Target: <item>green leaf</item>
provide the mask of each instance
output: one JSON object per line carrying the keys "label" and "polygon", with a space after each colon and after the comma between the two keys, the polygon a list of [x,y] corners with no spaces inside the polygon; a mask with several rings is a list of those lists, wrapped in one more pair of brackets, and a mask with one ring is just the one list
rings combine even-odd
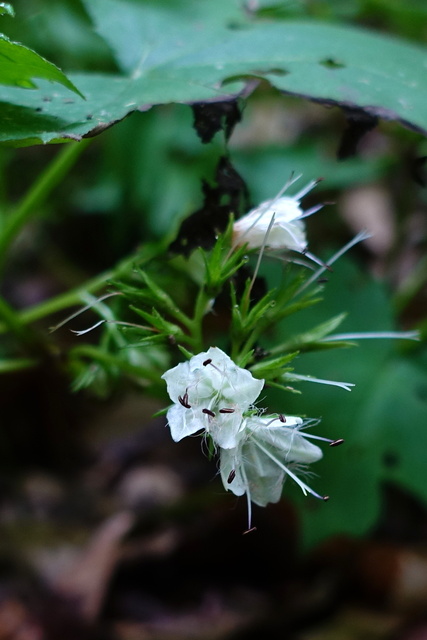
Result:
{"label": "green leaf", "polygon": [[182,329],[175,324],[171,323],[164,319],[158,311],[154,307],[151,314],[130,304],[130,308],[134,311],[153,327],[163,334],[177,337],[183,335]]}
{"label": "green leaf", "polygon": [[297,352],[289,353],[276,358],[269,358],[262,361],[251,366],[250,370],[256,378],[265,378],[269,380],[276,377],[291,369],[285,369],[284,366],[290,362],[299,355],[298,350]]}
{"label": "green leaf", "polygon": [[83,98],[84,97],[76,87],[60,69],[40,56],[32,50],[19,43],[13,42],[4,35],[0,34],[0,55],[1,59],[0,72],[0,83],[6,85],[22,87],[28,89],[34,89],[36,86],[32,78],[39,78],[60,83]]}
{"label": "green leaf", "polygon": [[238,0],[218,0],[214,4],[209,0],[163,0],[155,3],[114,0],[86,0],[85,4],[98,32],[110,45],[123,71],[154,80],[154,69],[157,82],[168,90],[175,85],[178,92],[189,82],[213,89],[218,97],[226,95],[227,91],[223,84],[233,78],[247,74],[267,79],[279,89],[308,97],[368,108],[369,113],[390,119],[400,119],[426,128],[424,70],[426,52],[423,48],[360,29],[331,25],[293,21],[273,23],[251,21]]}
{"label": "green leaf", "polygon": [[110,46],[125,75],[77,74],[69,76],[87,99],[86,103],[73,103],[66,92],[42,85],[35,94],[16,89],[7,89],[0,110],[0,140],[21,144],[58,141],[96,135],[133,111],[146,110],[154,105],[175,102],[188,103],[224,100],[249,92],[254,86],[253,80],[263,79],[286,94],[293,94],[325,104],[362,110],[368,115],[396,121],[418,131],[427,132],[427,86],[424,81],[426,50],[418,46],[360,29],[314,22],[289,21],[274,23],[249,18],[238,0],[159,0],[155,3],[131,0],[86,0],[85,4],[98,32]]}
{"label": "green leaf", "polygon": [[351,343],[342,342],[339,346],[337,342],[320,343],[321,340],[336,329],[343,321],[347,314],[346,313],[342,313],[324,322],[323,322],[306,332],[294,335],[285,342],[275,347],[272,351],[277,352],[293,350],[304,350],[310,347],[321,348],[326,348],[341,346],[347,346]]}

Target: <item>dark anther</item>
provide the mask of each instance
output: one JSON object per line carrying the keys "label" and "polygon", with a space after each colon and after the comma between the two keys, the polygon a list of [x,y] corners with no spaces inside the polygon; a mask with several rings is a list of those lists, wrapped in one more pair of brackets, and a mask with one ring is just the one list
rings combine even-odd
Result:
{"label": "dark anther", "polygon": [[227,482],[229,484],[231,484],[235,478],[236,474],[236,472],[233,468],[230,473],[228,477]]}
{"label": "dark anther", "polygon": [[212,359],[208,359],[203,362],[203,366],[206,366],[212,363]]}
{"label": "dark anther", "polygon": [[285,423],[286,423],[286,418],[283,414],[279,414],[279,418],[280,422]]}
{"label": "dark anther", "polygon": [[329,446],[331,446],[332,447],[342,445],[340,444],[344,443],[344,439],[338,439],[336,440],[331,442]]}
{"label": "dark anther", "polygon": [[188,400],[188,393],[186,392],[183,397],[179,396],[178,395],[178,400],[183,407],[188,409],[191,408],[191,405],[189,405]]}
{"label": "dark anther", "polygon": [[328,501],[330,497],[328,496],[322,496],[322,500],[326,502],[327,501]]}
{"label": "dark anther", "polygon": [[212,411],[206,408],[205,408],[201,411],[205,414],[211,417],[215,417],[215,413]]}
{"label": "dark anther", "polygon": [[226,414],[230,414],[235,412],[235,409],[229,408],[224,408],[219,410],[219,413]]}

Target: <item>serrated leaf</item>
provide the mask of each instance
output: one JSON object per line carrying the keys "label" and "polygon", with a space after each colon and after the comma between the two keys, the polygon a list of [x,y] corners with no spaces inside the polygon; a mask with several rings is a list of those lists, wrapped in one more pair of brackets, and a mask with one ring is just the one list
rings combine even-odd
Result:
{"label": "serrated leaf", "polygon": [[17,105],[0,108],[0,140],[23,144],[79,139],[83,136],[97,134],[135,110],[145,110],[153,105],[174,102],[190,103],[231,99],[251,89],[254,79],[265,79],[282,92],[345,108],[361,110],[369,116],[394,120],[423,133],[427,132],[427,86],[424,81],[427,53],[422,47],[360,29],[321,23],[292,21],[273,23],[249,18],[236,0],[186,0],[147,2],[123,0],[87,0],[85,4],[98,32],[108,42],[125,76],[114,76],[90,74],[69,76],[87,98],[86,104],[71,104],[65,91],[57,91],[45,85],[34,96],[17,89],[8,91],[3,99]]}
{"label": "serrated leaf", "polygon": [[49,62],[32,50],[19,43],[14,42],[10,40],[4,35],[0,33],[0,55],[1,59],[0,70],[0,83],[6,85],[22,87],[28,89],[33,89],[37,86],[33,81],[34,77],[60,83],[78,95],[82,98],[84,97],[76,87],[59,68]]}

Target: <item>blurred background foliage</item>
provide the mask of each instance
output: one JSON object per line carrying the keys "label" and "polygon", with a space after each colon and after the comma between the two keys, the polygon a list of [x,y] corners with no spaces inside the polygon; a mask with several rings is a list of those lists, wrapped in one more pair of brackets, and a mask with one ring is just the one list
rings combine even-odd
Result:
{"label": "blurred background foliage", "polygon": [[[323,541],[340,540],[335,557],[344,561],[337,571],[337,564],[317,555],[309,570],[334,582],[316,603],[313,583],[285,572],[294,590],[292,625],[298,628],[307,612],[295,593],[311,592],[309,619],[326,620],[350,556],[365,559],[366,548],[355,542],[356,535],[394,545],[387,563],[403,563],[399,545],[425,545],[427,492],[426,437],[427,412],[426,287],[427,202],[423,161],[427,148],[424,136],[385,121],[362,137],[355,155],[342,162],[336,158],[346,123],[341,111],[281,94],[264,81],[249,99],[240,101],[242,116],[227,144],[222,131],[208,145],[201,142],[194,129],[191,107],[173,103],[134,113],[89,142],[55,188],[37,203],[37,210],[5,255],[1,294],[16,311],[31,309],[102,274],[115,274],[115,266],[175,238],[181,222],[202,205],[201,180],[212,182],[219,159],[225,152],[248,186],[252,205],[275,195],[293,172],[303,174],[303,181],[325,178],[306,200],[308,206],[324,200],[326,208],[307,222],[311,251],[325,259],[365,227],[376,234],[335,266],[325,289],[325,302],[283,323],[269,340],[279,340],[343,311],[349,312],[342,331],[378,331],[420,327],[423,340],[419,343],[367,341],[349,350],[304,355],[297,373],[357,383],[353,392],[302,382],[299,394],[268,393],[271,409],[322,418],[321,433],[332,438],[345,437],[346,447],[329,451],[316,467],[316,489],[331,496],[329,504],[317,504],[285,485],[285,504],[254,512],[259,529],[265,528],[257,542],[230,543],[244,520],[241,511],[229,512],[231,497],[222,495],[213,464],[199,458],[199,444],[171,445],[162,419],[150,418],[165,402],[148,400],[120,375],[113,386],[98,384],[99,398],[89,392],[71,393],[73,363],[67,362],[66,352],[80,343],[64,327],[50,337],[47,330],[69,312],[60,309],[56,315],[34,314],[35,323],[12,335],[3,331],[0,346],[6,361],[11,355],[23,358],[23,370],[2,373],[2,429],[0,437],[3,501],[1,508],[5,594],[23,607],[22,620],[31,626],[35,609],[9,586],[16,569],[5,561],[10,552],[20,567],[12,582],[26,583],[26,572],[49,587],[46,602],[60,594],[69,599],[78,595],[89,607],[73,637],[83,637],[95,619],[151,620],[162,603],[162,586],[154,576],[156,564],[176,580],[184,566],[189,576],[182,599],[188,608],[195,598],[191,579],[205,592],[244,585],[263,590],[246,568],[264,563],[265,544],[269,548],[264,579],[275,567],[279,533],[294,553]],[[1,31],[13,40],[24,43],[66,71],[119,72],[109,47],[92,29],[90,18],[78,0],[15,0],[16,18],[2,17]],[[427,10],[424,1],[374,0],[282,2],[260,0],[246,4],[260,19],[278,21],[299,18],[365,27],[426,46]],[[62,149],[52,145],[21,148],[0,147],[0,208],[6,211],[18,204]],[[381,578],[375,595],[366,586],[372,578],[368,570],[350,574],[349,584],[405,611],[395,622],[385,616],[379,637],[390,637],[409,622],[405,613],[414,604],[410,597],[396,606],[397,572],[388,585],[384,565],[378,565]],[[229,577],[213,587],[207,578],[201,579],[184,538],[189,535],[197,551],[204,553],[226,528],[212,559],[226,575],[230,570],[227,560],[238,562],[241,578]],[[233,625],[227,627],[228,608],[221,600],[218,633],[211,636],[201,622],[208,617],[203,607],[194,614],[200,637],[257,638],[244,630],[251,620],[234,612]],[[65,578],[58,555],[71,549],[64,564],[77,574],[82,551],[89,554],[90,566],[103,568],[86,591]],[[113,521],[116,526],[100,559],[85,546]],[[55,625],[43,612],[37,623],[47,638],[66,637],[63,626],[69,612]],[[164,637],[160,633],[143,637],[124,625],[114,630],[121,638]],[[267,606],[271,636],[286,623]],[[275,284],[271,265],[266,261],[262,271],[269,285]],[[123,556],[117,554],[123,534],[133,530]],[[346,626],[341,638],[367,638],[366,630],[354,635]],[[138,567],[151,581],[151,589],[138,583]],[[25,367],[25,358],[42,353],[35,366]],[[151,615],[136,614],[138,596]],[[114,521],[124,511],[132,513],[132,522]],[[288,556],[282,552],[279,568],[287,567]],[[94,332],[85,340],[96,343],[101,333]],[[425,573],[427,558],[421,554],[420,565]],[[257,599],[261,621],[266,613]],[[4,604],[0,604],[0,632]],[[109,614],[101,608],[105,597]]]}

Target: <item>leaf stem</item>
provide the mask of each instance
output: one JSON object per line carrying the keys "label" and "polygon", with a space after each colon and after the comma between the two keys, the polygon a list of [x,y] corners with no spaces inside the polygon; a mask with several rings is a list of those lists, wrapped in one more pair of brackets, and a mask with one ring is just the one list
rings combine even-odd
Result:
{"label": "leaf stem", "polygon": [[61,181],[76,161],[79,156],[89,144],[89,139],[78,143],[67,143],[63,149],[56,155],[54,159],[33,184],[27,193],[16,208],[9,214],[6,220],[0,236],[0,267],[2,268],[5,262],[7,251],[13,241],[28,221],[37,215],[40,204],[44,201],[51,192]]}

